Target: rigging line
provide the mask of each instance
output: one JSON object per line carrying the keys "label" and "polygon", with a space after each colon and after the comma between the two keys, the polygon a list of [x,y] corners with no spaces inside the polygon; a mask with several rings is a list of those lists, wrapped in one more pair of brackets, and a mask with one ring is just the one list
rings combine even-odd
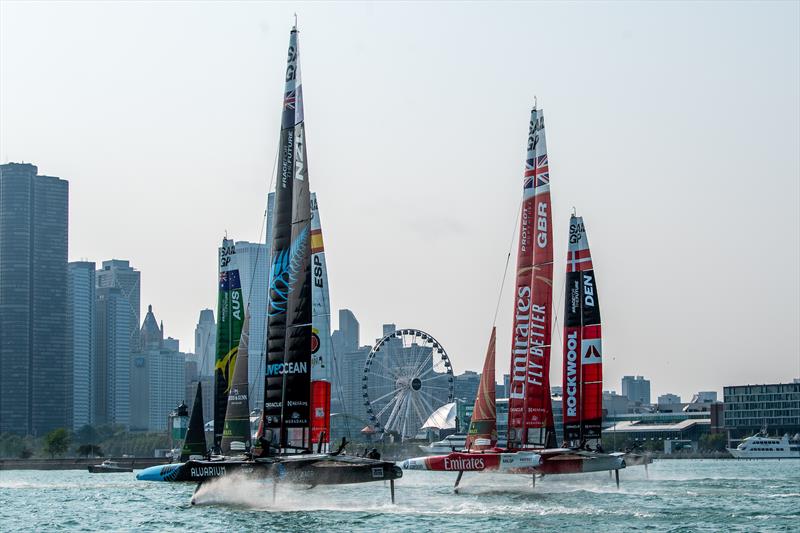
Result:
{"label": "rigging line", "polygon": [[[551,339],[555,334],[558,338],[558,346],[563,346],[563,339],[561,333],[561,328],[558,327],[558,310],[562,304],[565,294],[566,276],[564,276],[561,287],[559,298],[558,305],[553,307],[553,324],[551,330]],[[551,340],[551,352],[552,354],[552,346],[553,344]]]}
{"label": "rigging line", "polygon": [[508,249],[505,266],[497,301],[496,308],[493,320],[493,327],[495,326],[502,298],[503,291],[508,271],[513,245],[524,200],[524,194],[519,205],[519,207],[515,217],[514,224]]}
{"label": "rigging line", "polygon": [[[276,173],[279,150],[279,142],[276,146],[271,175],[270,183],[267,190],[267,202],[261,220],[261,224],[258,235],[258,245],[262,244],[262,235],[264,244],[266,247],[266,222],[268,218],[269,198],[269,194],[274,183]],[[262,325],[264,333],[261,343],[256,370],[256,375],[260,378],[264,369],[265,358],[266,354],[267,338],[267,319],[265,315]],[[250,277],[250,286],[248,292],[247,299],[248,305],[251,299],[256,280],[256,274],[263,246],[258,246],[256,252],[256,259],[253,265]],[[263,389],[263,379],[257,379],[254,383],[254,387],[250,387],[252,392]],[[258,403],[263,403],[263,394],[252,394],[253,400],[260,398],[262,399]],[[269,273],[266,288],[267,294],[267,299],[269,296]],[[248,376],[248,385],[254,376]],[[252,407],[256,407],[256,402],[254,402]]]}

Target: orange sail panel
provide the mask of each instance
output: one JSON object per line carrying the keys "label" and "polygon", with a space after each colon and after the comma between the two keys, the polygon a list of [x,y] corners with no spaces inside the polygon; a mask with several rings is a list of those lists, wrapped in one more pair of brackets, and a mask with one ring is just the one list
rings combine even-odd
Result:
{"label": "orange sail panel", "polygon": [[549,182],[549,168],[545,137],[543,112],[534,108],[531,114],[527,151],[517,264],[517,279],[515,295],[509,397],[509,421],[508,444],[510,448],[534,446],[555,447],[555,437],[549,379],[551,331],[552,283],[552,224]]}
{"label": "orange sail panel", "polygon": [[[495,373],[496,327],[493,327],[485,359],[465,446],[467,450],[472,449],[480,450],[494,447],[497,441],[496,418],[496,394]],[[489,441],[488,444],[474,444],[477,439]]]}

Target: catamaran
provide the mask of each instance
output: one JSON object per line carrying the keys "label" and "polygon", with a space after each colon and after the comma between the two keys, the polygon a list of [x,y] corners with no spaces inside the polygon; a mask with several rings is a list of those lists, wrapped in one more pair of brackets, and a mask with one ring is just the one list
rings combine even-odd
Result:
{"label": "catamaran", "polygon": [[[327,298],[327,280],[324,274],[324,252],[315,198],[310,195],[306,151],[302,88],[299,61],[298,32],[296,26],[291,30],[286,77],[272,233],[268,308],[266,369],[264,383],[264,405],[255,441],[248,446],[249,429],[244,429],[246,416],[237,414],[236,403],[248,404],[241,398],[246,377],[247,364],[237,365],[236,357],[246,348],[247,330],[233,321],[228,322],[229,337],[217,340],[220,346],[234,337],[246,342],[230,344],[225,356],[218,358],[215,390],[225,391],[225,409],[215,409],[214,450],[230,454],[144,469],[136,478],[147,480],[202,482],[236,472],[249,477],[311,485],[390,481],[391,498],[394,502],[394,480],[402,476],[401,470],[393,462],[343,455],[344,441],[336,452],[323,453],[330,435],[330,402],[329,361],[325,361],[320,350],[322,343],[329,342],[329,327],[324,320],[315,329],[312,318],[321,312],[314,305],[314,299]],[[239,301],[239,315],[244,320],[238,277],[226,272],[227,298],[223,298],[223,266],[230,268],[227,257],[235,256],[235,250],[220,259],[220,323],[227,302],[232,310]],[[245,377],[235,371],[242,366]]]}
{"label": "catamaran", "polygon": [[[493,328],[473,416],[465,451],[439,456],[409,459],[402,464],[404,468],[415,469],[457,471],[456,492],[464,471],[498,470],[510,473],[557,474],[616,470],[626,467],[622,457],[569,446],[557,447],[549,380],[551,347],[553,259],[553,240],[549,166],[543,112],[534,105],[530,120],[518,241],[510,372],[507,448],[497,448],[494,383],[495,332]],[[587,346],[599,351],[599,313],[585,324],[596,328],[586,330]],[[595,399],[595,391],[601,394],[602,382],[601,373],[587,373],[587,398]],[[599,438],[601,405],[599,401],[589,411],[593,417],[585,422],[586,429],[596,432]],[[570,409],[570,424],[573,417]]]}

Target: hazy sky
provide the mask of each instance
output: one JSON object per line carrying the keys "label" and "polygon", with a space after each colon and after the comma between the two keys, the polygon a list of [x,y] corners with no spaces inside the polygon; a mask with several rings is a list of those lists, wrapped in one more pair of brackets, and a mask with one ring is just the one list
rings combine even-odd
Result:
{"label": "hazy sky", "polygon": [[[384,322],[426,330],[445,346],[457,372],[482,366],[520,198],[529,112],[535,95],[546,116],[555,233],[555,301],[561,314],[568,219],[573,205],[585,219],[599,287],[604,333],[605,387],[619,391],[622,374],[642,374],[652,380],[653,398],[668,391],[684,396],[730,384],[789,381],[800,373],[800,3],[429,3],[86,3],[0,3],[0,162],[29,162],[70,182],[69,260],[127,258],[142,272],[142,310],[150,303],[167,331],[191,351],[199,309],[216,306],[216,249],[224,232],[238,240],[258,241],[278,138],[286,52],[293,11],[299,14],[310,180],[319,198],[328,263],[334,325],[339,307],[352,309],[361,323],[361,343],[372,343]],[[498,375],[508,371],[512,300],[507,286],[498,318]],[[561,382],[561,332],[556,332],[551,380]]]}

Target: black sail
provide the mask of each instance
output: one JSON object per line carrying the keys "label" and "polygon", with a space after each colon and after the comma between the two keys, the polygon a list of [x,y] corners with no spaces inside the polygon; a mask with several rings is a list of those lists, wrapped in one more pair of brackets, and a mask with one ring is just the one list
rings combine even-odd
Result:
{"label": "black sail", "polygon": [[281,134],[280,158],[274,208],[272,254],[268,308],[267,363],[265,383],[264,428],[273,432],[272,440],[282,446],[309,447],[308,430],[310,423],[311,302],[310,235],[310,195],[307,172],[302,92],[298,53],[298,33],[295,27],[290,34]]}
{"label": "black sail", "polygon": [[206,444],[204,426],[204,419],[202,405],[202,387],[200,382],[198,382],[196,393],[192,409],[188,428],[181,451],[180,460],[182,462],[188,461],[192,455],[204,456],[206,452]]}

